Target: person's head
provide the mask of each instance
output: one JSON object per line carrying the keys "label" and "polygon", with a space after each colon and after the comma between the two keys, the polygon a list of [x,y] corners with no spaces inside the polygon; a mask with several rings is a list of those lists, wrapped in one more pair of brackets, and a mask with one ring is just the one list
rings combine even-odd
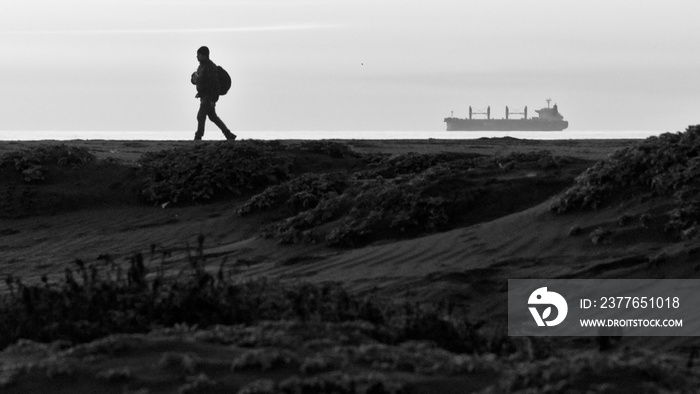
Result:
{"label": "person's head", "polygon": [[208,47],[204,46],[201,46],[197,51],[197,58],[200,62],[204,60],[209,58],[209,56],[210,52]]}

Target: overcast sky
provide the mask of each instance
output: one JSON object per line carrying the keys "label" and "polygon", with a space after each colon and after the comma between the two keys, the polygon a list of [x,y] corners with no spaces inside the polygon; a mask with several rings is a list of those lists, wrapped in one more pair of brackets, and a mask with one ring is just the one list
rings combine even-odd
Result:
{"label": "overcast sky", "polygon": [[574,130],[648,130],[675,131],[700,122],[700,1],[694,0],[433,0],[58,0],[0,0],[0,130],[35,130],[150,131],[195,130],[198,105],[189,75],[197,68],[196,49],[203,44],[210,47],[212,60],[226,68],[233,78],[233,90],[218,103],[218,113],[233,130],[443,130],[446,115],[467,116],[469,104],[478,109],[490,105],[493,117],[503,117],[506,104],[513,110],[528,105],[531,115],[551,97]]}

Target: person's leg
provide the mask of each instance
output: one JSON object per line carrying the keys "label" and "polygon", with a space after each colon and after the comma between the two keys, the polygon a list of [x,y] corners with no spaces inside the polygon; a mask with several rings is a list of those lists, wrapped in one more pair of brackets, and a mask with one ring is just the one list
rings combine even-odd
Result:
{"label": "person's leg", "polygon": [[211,103],[203,98],[200,101],[200,106],[199,110],[197,114],[197,122],[198,124],[194,139],[197,140],[201,140],[204,134],[206,118],[210,107],[211,109]]}
{"label": "person's leg", "polygon": [[230,132],[230,131],[216,113],[215,106],[213,102],[208,115],[210,120],[217,125],[225,136],[227,140],[236,140],[236,135]]}

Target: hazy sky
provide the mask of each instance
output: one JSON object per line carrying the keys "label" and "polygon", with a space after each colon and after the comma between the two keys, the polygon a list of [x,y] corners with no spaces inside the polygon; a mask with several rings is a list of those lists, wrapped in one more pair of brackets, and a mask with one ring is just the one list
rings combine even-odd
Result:
{"label": "hazy sky", "polygon": [[[696,0],[435,0],[427,1],[389,0],[0,0],[0,130],[114,130],[195,130],[198,104],[188,77],[197,68],[196,49],[203,44],[210,47],[212,60],[226,68],[233,78],[233,90],[218,103],[218,112],[232,130],[443,130],[446,115],[466,117],[469,104],[479,109],[491,105],[493,117],[502,117],[506,104],[513,110],[528,105],[531,115],[551,97],[574,130],[648,130],[675,131],[700,122],[700,2]],[[206,130],[216,130],[210,122]]]}

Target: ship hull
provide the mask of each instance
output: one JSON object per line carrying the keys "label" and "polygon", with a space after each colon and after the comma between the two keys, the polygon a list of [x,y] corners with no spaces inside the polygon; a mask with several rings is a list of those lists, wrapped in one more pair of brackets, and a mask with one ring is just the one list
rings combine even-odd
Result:
{"label": "ship hull", "polygon": [[475,119],[453,118],[445,118],[444,120],[447,126],[447,131],[562,131],[568,127],[568,121],[558,120],[522,119]]}

